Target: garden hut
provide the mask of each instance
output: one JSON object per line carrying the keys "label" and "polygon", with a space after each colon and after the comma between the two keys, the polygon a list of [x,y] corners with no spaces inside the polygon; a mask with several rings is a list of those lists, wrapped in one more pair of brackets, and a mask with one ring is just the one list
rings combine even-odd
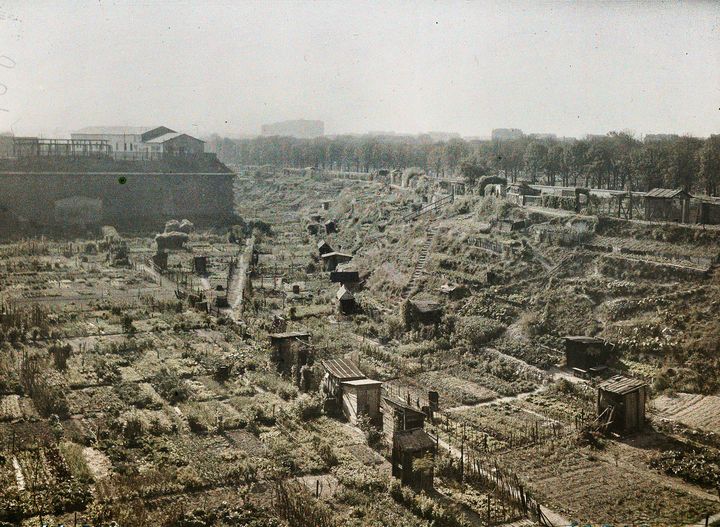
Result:
{"label": "garden hut", "polygon": [[645,407],[648,396],[648,386],[644,381],[617,375],[607,380],[599,386],[597,397],[597,410],[599,421],[607,423],[607,431],[622,434],[630,433],[642,430],[645,423]]}
{"label": "garden hut", "polygon": [[461,285],[453,284],[445,284],[439,287],[439,292],[442,294],[447,296],[450,300],[458,300],[463,298],[469,295],[470,293],[467,287]]}
{"label": "garden hut", "polygon": [[690,216],[690,200],[692,197],[689,193],[682,189],[669,189],[655,188],[646,193],[645,198],[645,220],[652,221],[673,221],[683,223],[688,223]]}
{"label": "garden hut", "polygon": [[317,244],[318,251],[321,256],[325,254],[333,252],[333,250],[331,246],[324,240],[320,240]]}
{"label": "garden hut", "polygon": [[335,271],[330,272],[330,281],[334,283],[349,284],[354,284],[360,282],[359,272],[355,270],[351,270],[347,269],[342,266],[338,266]]}
{"label": "garden hut", "polygon": [[566,367],[574,369],[579,374],[584,377],[588,372],[592,373],[607,366],[612,354],[612,346],[601,338],[585,336],[564,336],[565,346]]}
{"label": "garden hut", "polygon": [[346,288],[345,285],[341,285],[341,286],[337,292],[336,296],[338,303],[338,309],[341,314],[348,315],[353,313],[356,311],[357,307],[356,301],[353,293]]}
{"label": "garden hut", "polygon": [[193,266],[194,272],[198,275],[207,275],[207,256],[194,256],[193,261]]}
{"label": "garden hut", "polygon": [[[321,385],[321,390],[326,398],[326,404],[332,407],[336,410],[341,410],[345,413],[347,411],[342,408],[345,403],[343,400],[343,383],[366,379],[366,377],[359,369],[355,363],[349,360],[340,358],[336,359],[323,360],[322,365],[325,372]],[[356,408],[353,413],[348,408],[346,415],[352,414],[357,415],[357,402],[355,402]],[[359,389],[352,389],[356,396]],[[352,401],[348,400],[348,404]]]}
{"label": "garden hut", "polygon": [[157,253],[152,256],[152,261],[155,268],[161,270],[166,270],[168,262],[168,253],[163,251]]}
{"label": "garden hut", "polygon": [[407,401],[405,401],[398,397],[387,395],[382,398],[383,427],[383,431],[388,439],[392,439],[395,433],[415,429],[424,429],[425,414],[420,410],[414,407]]}
{"label": "garden hut", "polygon": [[400,479],[401,483],[419,490],[431,491],[433,487],[433,481],[434,473],[432,460],[435,452],[435,442],[424,429],[413,429],[394,433],[391,458],[392,468],[392,475]]}
{"label": "garden hut", "polygon": [[409,305],[411,319],[422,324],[435,324],[440,323],[443,315],[443,308],[440,303],[432,300],[410,300]]}
{"label": "garden hut", "polygon": [[382,423],[382,415],[380,411],[380,406],[382,382],[366,378],[341,382],[342,411],[345,416],[351,423],[356,425],[360,416],[367,416],[372,424],[379,427]]}
{"label": "garden hut", "polygon": [[338,264],[346,263],[352,260],[352,255],[347,254],[333,251],[325,254],[321,254],[321,258],[324,264],[324,271],[333,271],[337,268]]}
{"label": "garden hut", "polygon": [[291,372],[293,365],[298,369],[307,364],[309,357],[309,349],[307,345],[309,341],[310,335],[304,332],[285,332],[283,333],[274,333],[269,336],[272,350],[271,360],[276,363],[278,371],[282,373],[287,374]]}

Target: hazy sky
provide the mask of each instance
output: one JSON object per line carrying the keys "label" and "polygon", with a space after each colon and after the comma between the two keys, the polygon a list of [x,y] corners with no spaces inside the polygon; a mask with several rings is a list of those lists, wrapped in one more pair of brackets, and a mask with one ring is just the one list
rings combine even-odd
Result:
{"label": "hazy sky", "polygon": [[437,130],[484,136],[495,127],[518,127],[527,132],[547,132],[576,136],[625,129],[638,133],[665,132],[701,134],[720,133],[720,2],[696,3],[545,2],[363,1],[142,1],[0,0],[0,131],[11,129],[18,134],[60,135],[86,125],[162,125],[200,135],[258,133],[262,123],[295,118],[323,119],[328,133],[388,130],[415,132]]}

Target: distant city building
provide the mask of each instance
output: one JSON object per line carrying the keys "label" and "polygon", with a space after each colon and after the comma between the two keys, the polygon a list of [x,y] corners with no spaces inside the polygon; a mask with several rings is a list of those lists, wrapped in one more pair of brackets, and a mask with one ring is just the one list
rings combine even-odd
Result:
{"label": "distant city building", "polygon": [[657,142],[673,140],[680,138],[677,134],[647,134],[644,138],[644,142],[648,143],[653,142]]}
{"label": "distant city building", "polygon": [[298,120],[292,120],[269,124],[262,125],[261,132],[263,136],[287,136],[299,138],[312,138],[319,137],[324,135],[324,122],[317,120],[307,120],[302,119]]}
{"label": "distant city building", "polygon": [[522,130],[513,128],[498,128],[492,130],[491,136],[493,141],[513,140],[522,138],[524,135]]}

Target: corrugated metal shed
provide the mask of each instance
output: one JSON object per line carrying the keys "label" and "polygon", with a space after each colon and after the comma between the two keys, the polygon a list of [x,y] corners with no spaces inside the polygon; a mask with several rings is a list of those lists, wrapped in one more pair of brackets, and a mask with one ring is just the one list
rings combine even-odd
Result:
{"label": "corrugated metal shed", "polygon": [[352,380],[363,379],[366,377],[353,362],[343,359],[331,359],[329,360],[323,360],[322,364],[325,369],[331,376],[335,377],[341,381],[348,381]]}
{"label": "corrugated metal shed", "polygon": [[682,189],[672,189],[654,188],[648,192],[645,196],[647,198],[655,198],[672,199],[679,198],[688,199],[692,196],[688,193]]}
{"label": "corrugated metal shed", "polygon": [[612,377],[600,385],[598,389],[605,391],[621,395],[627,394],[646,386],[647,383],[641,380],[626,377],[619,375],[617,375]]}

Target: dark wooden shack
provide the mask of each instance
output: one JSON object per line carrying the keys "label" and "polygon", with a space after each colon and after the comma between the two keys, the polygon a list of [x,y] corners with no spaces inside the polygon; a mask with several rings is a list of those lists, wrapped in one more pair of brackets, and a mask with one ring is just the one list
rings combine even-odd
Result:
{"label": "dark wooden shack", "polygon": [[443,314],[443,308],[441,304],[433,300],[411,300],[409,304],[412,320],[426,325],[433,324],[437,324],[441,322]]}
{"label": "dark wooden shack", "polygon": [[348,262],[352,260],[352,255],[347,254],[333,251],[333,252],[322,254],[321,258],[323,262],[325,271],[333,271],[337,268],[338,264]]}
{"label": "dark wooden shack", "polygon": [[462,285],[452,284],[444,284],[437,290],[442,294],[447,296],[451,300],[458,300],[469,296],[470,292],[468,288]]}
{"label": "dark wooden shack", "polygon": [[320,240],[317,244],[318,251],[321,256],[325,254],[327,254],[333,252],[333,250],[331,246],[324,240]]}
{"label": "dark wooden shack", "polygon": [[343,284],[339,289],[336,294],[338,305],[338,309],[341,314],[348,315],[353,314],[357,312],[357,305],[354,294],[344,286]]}
{"label": "dark wooden shack", "polygon": [[360,282],[359,272],[354,270],[341,269],[337,269],[334,271],[330,272],[330,281],[335,283],[348,284],[352,284]]}
{"label": "dark wooden shack", "polygon": [[648,395],[648,386],[644,381],[617,375],[607,380],[599,386],[597,397],[597,411],[600,421],[607,423],[607,431],[619,434],[626,434],[643,430],[645,423],[645,408]]}
{"label": "dark wooden shack", "polygon": [[688,223],[690,216],[690,201],[692,197],[689,193],[682,189],[670,189],[654,188],[645,195],[645,220],[652,221],[671,221],[683,223]]}
{"label": "dark wooden shack", "polygon": [[156,269],[161,270],[166,270],[168,262],[168,252],[158,252],[152,256],[152,261]]}
{"label": "dark wooden shack", "polygon": [[278,371],[284,374],[290,374],[294,365],[298,370],[309,362],[310,354],[310,350],[308,346],[310,335],[304,332],[283,332],[269,335],[272,352],[271,359],[277,366]]}
{"label": "dark wooden shack", "polygon": [[193,269],[195,274],[200,275],[207,275],[208,273],[207,256],[193,256]]}
{"label": "dark wooden shack", "polygon": [[611,345],[601,338],[585,336],[564,336],[566,365],[569,368],[577,369],[587,373],[594,373],[589,370],[601,368],[607,366],[611,359],[613,349]]}
{"label": "dark wooden shack", "polygon": [[401,483],[419,490],[431,491],[433,487],[433,481],[434,475],[433,462],[435,451],[435,442],[424,429],[413,429],[395,433],[393,437],[391,461],[392,465],[392,475],[400,479]]}

